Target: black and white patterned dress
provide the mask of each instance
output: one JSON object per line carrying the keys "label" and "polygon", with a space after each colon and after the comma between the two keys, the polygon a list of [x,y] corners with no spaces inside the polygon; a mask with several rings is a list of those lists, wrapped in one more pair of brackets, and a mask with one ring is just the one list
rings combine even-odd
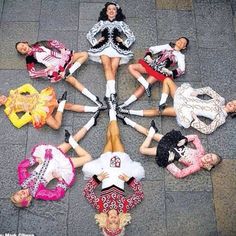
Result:
{"label": "black and white patterned dress", "polygon": [[[106,55],[110,57],[121,57],[120,64],[126,64],[133,57],[133,53],[128,49],[133,43],[135,41],[135,37],[133,33],[125,22],[121,21],[110,21],[108,20],[104,21],[100,20],[99,22],[94,25],[87,35],[87,38],[91,44],[92,48],[88,50],[89,55],[90,59],[97,62],[101,62],[100,55]],[[99,43],[95,36],[99,33],[101,33],[101,37],[104,37],[104,41],[100,42]],[[116,40],[116,36],[123,37],[124,34],[127,38],[121,43]]]}

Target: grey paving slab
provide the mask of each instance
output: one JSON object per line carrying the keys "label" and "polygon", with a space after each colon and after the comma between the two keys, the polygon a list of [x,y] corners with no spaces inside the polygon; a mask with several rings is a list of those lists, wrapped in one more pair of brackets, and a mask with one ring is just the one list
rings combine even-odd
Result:
{"label": "grey paving slab", "polygon": [[199,46],[206,48],[230,48],[235,47],[234,35],[233,32],[232,9],[229,1],[226,2],[216,3],[207,4],[209,3],[200,3],[194,2],[194,12],[196,19],[197,36],[199,44]]}
{"label": "grey paving slab", "polygon": [[[79,17],[80,19],[91,20],[95,20],[97,21],[101,10],[103,9],[104,5],[104,3],[101,3],[96,1],[96,3],[94,2],[85,2],[80,3],[79,7],[80,13]],[[93,26],[92,24],[91,27]]]}
{"label": "grey paving slab", "polygon": [[73,0],[69,1],[65,1],[61,0],[58,1],[54,0],[49,1],[43,0],[42,3],[40,18],[40,29],[45,30],[77,30],[78,28],[78,20],[79,6],[78,2]]}
{"label": "grey paving slab", "polygon": [[165,198],[164,187],[163,182],[159,181],[143,181],[144,199],[141,204],[136,206],[131,212],[132,220],[132,224],[128,225],[126,231],[127,235],[135,235],[140,236],[145,235],[149,236],[160,235],[166,236],[167,234],[166,228],[165,205]]}
{"label": "grey paving slab", "polygon": [[15,43],[19,41],[22,41],[35,42],[37,38],[39,24],[36,22],[5,22],[5,23],[1,25],[0,32],[0,38],[1,42],[0,49],[0,69],[20,69],[25,68],[25,62],[24,57],[17,55],[17,53],[15,49]]}
{"label": "grey paving slab", "polygon": [[192,0],[156,0],[157,9],[160,10],[191,10],[192,8]]}
{"label": "grey paving slab", "polygon": [[9,198],[7,199],[0,199],[0,210],[1,208],[0,215],[0,225],[1,225],[0,229],[0,233],[4,235],[4,234],[8,233],[12,233],[12,234],[17,232],[18,218],[18,216],[19,210],[11,204]]}
{"label": "grey paving slab", "polygon": [[[7,0],[9,1],[5,1],[3,12],[2,20],[5,21],[25,21],[23,22],[37,21],[39,20],[41,4],[41,1],[39,0],[25,0],[27,1],[19,0],[21,1]],[[26,9],[31,9],[27,11],[26,10]]]}
{"label": "grey paving slab", "polygon": [[[155,18],[155,0],[140,0],[138,3],[138,4],[134,1],[128,1],[128,2],[120,0],[119,2],[118,2],[123,12],[127,18],[142,18],[140,19],[149,18]],[[154,23],[155,25],[155,22]]]}
{"label": "grey paving slab", "polygon": [[166,192],[166,200],[167,222],[167,229],[168,235],[173,235],[177,233],[180,235],[217,235],[217,232],[215,219],[214,208],[212,202],[212,193],[204,192]]}
{"label": "grey paving slab", "polygon": [[78,35],[78,50],[81,51],[87,51],[90,47],[91,49],[91,46],[89,42],[86,37],[87,32],[83,32],[85,31],[81,32],[79,30]]}
{"label": "grey paving slab", "polygon": [[180,36],[184,36],[190,39],[191,40],[196,40],[196,34],[195,23],[193,13],[192,11],[183,11],[163,10],[157,10],[156,17],[157,21],[157,25],[158,39],[165,39],[167,40],[179,38]]}
{"label": "grey paving slab", "polygon": [[40,29],[38,37],[38,40],[42,40],[55,39],[64,44],[67,49],[71,50],[78,51],[77,46],[77,31],[70,30],[66,31],[62,31],[56,30],[58,31],[52,30],[48,30]]}
{"label": "grey paving slab", "polygon": [[133,32],[136,38],[136,40],[133,46],[133,49],[137,48],[141,48],[145,49],[151,45],[153,45],[156,43],[157,39],[157,33],[156,24],[153,20],[152,18],[142,18],[144,19],[138,18],[130,18],[126,21],[130,28]]}
{"label": "grey paving slab", "polygon": [[53,235],[58,236],[56,235],[62,236],[66,235],[67,229],[67,225],[68,199],[67,193],[64,198],[58,202],[56,201],[47,201],[49,202],[39,200],[32,203],[32,207],[31,207],[26,210],[21,210],[19,214],[19,222],[18,231],[22,233],[34,234],[39,235]]}
{"label": "grey paving slab", "polygon": [[97,23],[97,19],[88,20],[86,19],[79,19],[79,32],[85,32],[87,34],[88,32],[93,26],[94,25]]}
{"label": "grey paving slab", "polygon": [[2,160],[0,165],[1,169],[1,171],[0,175],[1,179],[0,188],[1,186],[0,198],[5,198],[9,199],[13,192],[14,192],[20,189],[18,184],[17,173],[17,166],[20,161],[25,158],[25,145],[6,145],[2,144],[0,145],[1,151],[1,155],[0,153],[1,160]]}
{"label": "grey paving slab", "polygon": [[231,6],[233,11],[234,16],[235,15],[236,9],[236,1],[234,0],[229,1],[231,2]]}

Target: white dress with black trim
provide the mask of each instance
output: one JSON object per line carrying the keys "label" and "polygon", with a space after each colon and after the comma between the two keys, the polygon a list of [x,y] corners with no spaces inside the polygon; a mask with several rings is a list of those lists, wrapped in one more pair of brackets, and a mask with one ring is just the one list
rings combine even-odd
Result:
{"label": "white dress with black trim", "polygon": [[[119,64],[126,64],[133,57],[133,53],[128,49],[133,43],[135,41],[135,37],[133,33],[125,22],[121,21],[110,21],[108,20],[104,21],[100,20],[99,22],[94,25],[87,35],[87,38],[91,44],[92,48],[88,50],[89,56],[92,61],[101,62],[100,55],[106,55],[110,57],[120,57],[121,59]],[[121,43],[116,40],[116,36],[120,37],[123,33],[127,38]],[[104,41],[100,42],[99,43],[95,36],[101,31],[101,37],[104,37]]]}

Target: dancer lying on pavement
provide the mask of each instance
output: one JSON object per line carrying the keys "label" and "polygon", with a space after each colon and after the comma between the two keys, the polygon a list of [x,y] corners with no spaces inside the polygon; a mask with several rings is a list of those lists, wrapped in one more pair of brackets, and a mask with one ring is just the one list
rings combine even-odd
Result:
{"label": "dancer lying on pavement", "polygon": [[[228,103],[225,103],[225,99],[222,97],[211,88],[209,87],[205,87],[197,89],[192,88],[190,84],[185,83],[178,87],[176,85],[170,78],[164,79],[162,92],[161,99],[159,103],[159,108],[144,110],[134,110],[120,109],[119,111],[122,113],[131,114],[141,116],[176,116],[178,124],[186,128],[192,127],[200,132],[205,134],[209,134],[213,132],[220,126],[226,122],[226,119],[229,113],[233,119],[236,115],[236,100],[229,101]],[[169,95],[170,94],[174,101],[174,107],[167,107],[166,102]],[[212,120],[210,124],[200,120],[198,116],[204,117]],[[208,95],[211,99],[204,99],[197,96],[200,95]]]}
{"label": "dancer lying on pavement", "polygon": [[[212,168],[221,162],[221,157],[213,153],[206,153],[202,145],[200,140],[197,135],[191,135],[183,136],[180,131],[173,130],[164,135],[160,134],[157,129],[154,121],[152,120],[149,130],[126,117],[119,114],[118,118],[122,119],[123,123],[130,126],[139,132],[147,136],[146,138],[140,147],[140,152],[145,155],[155,157],[156,162],[159,166],[167,169],[174,177],[179,178],[183,178],[199,171],[203,168],[210,171]],[[180,168],[176,166],[174,162],[178,162],[184,165],[186,168]],[[158,142],[158,146],[151,147],[152,139]],[[196,148],[189,147],[188,143],[192,143]]]}
{"label": "dancer lying on pavement", "polygon": [[[15,46],[18,53],[26,56],[26,63],[29,74],[32,78],[46,77],[52,82],[57,82],[63,79],[74,87],[87,97],[97,104],[99,106],[103,106],[98,97],[93,94],[86,88],[74,77],[73,78],[73,73],[87,60],[88,56],[87,52],[74,52],[66,49],[63,44],[56,40],[50,40],[48,41],[43,41],[37,42],[31,45],[27,42],[17,42]],[[41,69],[36,70],[36,64],[40,64],[45,66],[47,68]]]}
{"label": "dancer lying on pavement", "polygon": [[[111,93],[116,95],[115,84],[115,79],[119,64],[126,64],[133,57],[133,53],[129,50],[130,46],[134,43],[135,39],[133,32],[131,31],[129,27],[124,21],[126,17],[122,12],[122,10],[118,4],[114,2],[107,2],[102,10],[98,19],[98,23],[96,23],[88,33],[87,38],[93,47],[88,51],[90,59],[94,61],[102,63],[103,65],[105,76],[107,82],[106,87],[106,97],[109,98]],[[95,36],[99,34],[101,32],[101,36],[98,40]]]}
{"label": "dancer lying on pavement", "polygon": [[[48,87],[44,89],[39,93],[31,84],[24,84],[18,88],[10,91],[9,97],[3,96],[5,95],[0,96],[0,107],[3,103],[5,106],[4,112],[5,112],[9,119],[15,127],[20,128],[26,124],[31,122],[35,128],[39,128],[46,124],[54,129],[59,129],[61,126],[63,114],[64,109],[73,111],[78,112],[96,112],[101,107],[95,106],[84,106],[76,104],[67,103],[67,92],[64,93],[61,98],[57,102],[55,92],[52,87]],[[52,113],[57,107],[57,112],[53,117]],[[20,117],[16,114],[23,112],[25,113]]]}
{"label": "dancer lying on pavement", "polygon": [[[109,110],[110,122],[107,131],[107,140],[102,155],[97,159],[85,165],[82,170],[86,179],[89,179],[84,190],[84,195],[88,201],[99,213],[95,215],[96,222],[98,223],[100,228],[102,229],[103,235],[124,235],[125,227],[130,221],[132,216],[127,212],[141,202],[144,197],[140,181],[144,176],[144,170],[140,163],[131,160],[128,154],[125,153],[124,147],[120,139],[120,134],[118,124],[116,118],[116,112],[114,109],[111,99],[109,99]],[[124,185],[125,181],[134,192],[132,195],[126,197],[124,191]],[[102,189],[100,197],[95,194],[95,190],[100,184],[102,184]]]}
{"label": "dancer lying on pavement", "polygon": [[[80,146],[77,142],[81,140],[92,126],[96,125],[96,120],[99,114],[98,110],[92,118],[88,121],[86,125],[81,129],[72,137],[66,129],[65,135],[65,142],[57,147],[50,145],[38,145],[33,148],[29,157],[21,161],[18,167],[18,175],[19,183],[22,189],[16,192],[11,196],[11,200],[14,205],[18,207],[28,207],[33,198],[44,200],[58,200],[64,197],[66,190],[73,185],[75,174],[75,168],[81,167],[92,159],[89,153]],[[54,189],[47,188],[47,184],[53,179],[57,179],[58,183]],[[72,147],[79,157],[67,157],[66,154]],[[33,166],[37,164],[33,171],[29,172],[28,168]]]}
{"label": "dancer lying on pavement", "polygon": [[[182,51],[188,47],[189,41],[186,37],[181,37],[174,43],[150,47],[147,51],[144,59],[140,59],[137,64],[133,64],[129,65],[129,72],[142,84],[124,103],[119,106],[121,108],[125,107],[136,101],[136,100],[142,96],[145,90],[149,98],[151,95],[151,86],[158,81],[163,82],[167,78],[174,79],[185,73],[185,57]],[[142,74],[146,74],[148,75],[147,79],[143,78]],[[153,57],[157,54],[157,58]]]}

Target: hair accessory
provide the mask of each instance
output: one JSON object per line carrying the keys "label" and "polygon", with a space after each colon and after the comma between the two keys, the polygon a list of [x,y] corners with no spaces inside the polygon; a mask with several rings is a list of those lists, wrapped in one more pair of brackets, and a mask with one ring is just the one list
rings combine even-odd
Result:
{"label": "hair accessory", "polygon": [[21,206],[23,207],[27,207],[29,202],[25,197],[21,202]]}

